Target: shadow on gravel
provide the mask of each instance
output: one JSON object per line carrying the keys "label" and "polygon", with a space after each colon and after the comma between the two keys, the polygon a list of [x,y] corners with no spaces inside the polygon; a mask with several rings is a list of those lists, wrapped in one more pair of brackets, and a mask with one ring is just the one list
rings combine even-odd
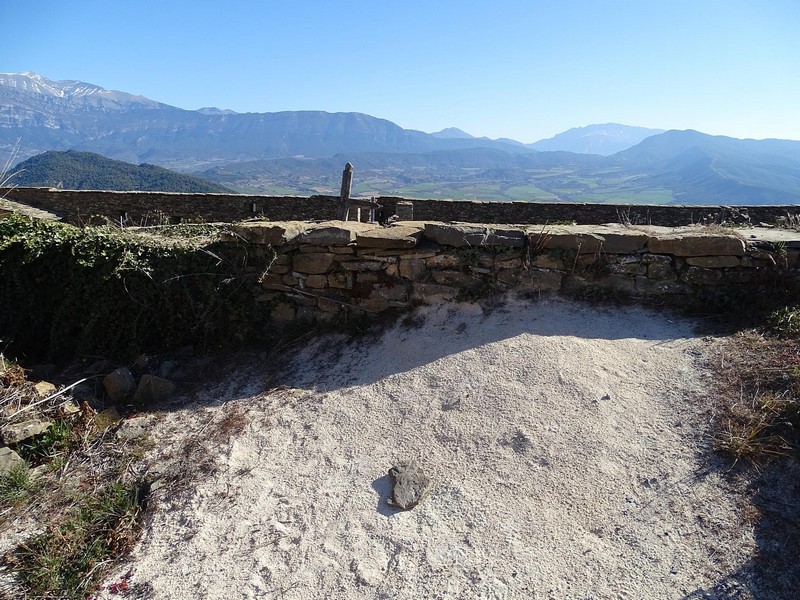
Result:
{"label": "shadow on gravel", "polygon": [[742,495],[743,526],[753,526],[756,549],[751,559],[739,569],[709,588],[696,590],[682,600],[736,600],[740,599],[765,600],[783,600],[800,597],[800,464],[789,458],[774,461],[756,472],[752,466],[743,467],[739,473],[732,474],[733,484],[739,487]]}

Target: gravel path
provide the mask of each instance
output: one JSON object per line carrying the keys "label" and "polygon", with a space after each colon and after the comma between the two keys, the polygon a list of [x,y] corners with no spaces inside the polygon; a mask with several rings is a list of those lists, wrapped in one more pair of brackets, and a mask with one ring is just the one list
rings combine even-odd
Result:
{"label": "gravel path", "polygon": [[[196,398],[194,406],[169,413],[158,422],[157,436],[172,442],[161,461],[196,449],[214,455],[214,462],[180,488],[163,487],[153,493],[155,511],[130,563],[119,569],[152,598],[287,598],[697,598],[746,564],[754,549],[753,531],[742,524],[735,499],[701,453],[708,416],[696,399],[704,384],[700,361],[712,342],[695,335],[691,323],[638,307],[598,308],[561,301],[509,301],[486,311],[476,305],[452,304],[424,307],[381,334],[355,343],[335,335],[319,338],[290,358],[279,388],[268,388],[266,368],[254,362]],[[398,511],[385,504],[391,486],[386,472],[395,462],[414,457],[436,482],[428,498],[412,511]],[[226,425],[235,435],[221,436]]]}

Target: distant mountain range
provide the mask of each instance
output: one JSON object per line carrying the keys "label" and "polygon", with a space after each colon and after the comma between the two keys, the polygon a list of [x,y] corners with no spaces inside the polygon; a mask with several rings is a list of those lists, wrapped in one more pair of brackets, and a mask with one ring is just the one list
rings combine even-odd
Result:
{"label": "distant mountain range", "polygon": [[629,126],[612,123],[601,125],[592,125],[571,129],[550,138],[526,146],[539,151],[564,151],[587,154],[596,154],[608,156],[627,149],[638,144],[648,137],[664,133],[664,130]]}
{"label": "distant mountain range", "polygon": [[198,175],[239,191],[262,193],[337,193],[344,162],[354,163],[356,193],[442,198],[710,204],[800,203],[800,142],[783,140],[741,140],[689,131],[664,131],[616,124],[594,125],[574,129],[530,145],[515,140],[478,138],[454,127],[431,134],[402,128],[389,121],[363,114],[302,111],[271,113],[238,113],[216,108],[184,110],[138,96],[76,81],[52,81],[34,73],[0,74],[0,151],[9,151],[19,138],[21,159],[52,150],[88,151],[131,163],[147,163]]}
{"label": "distant mountain range", "polygon": [[164,168],[148,164],[134,165],[121,161],[114,160],[94,153],[69,150],[61,152],[57,151],[49,151],[30,158],[16,165],[8,174],[10,183],[16,186],[29,187],[50,187],[75,190],[90,190],[149,191],[195,193],[233,193],[229,188],[196,177],[177,173]]}

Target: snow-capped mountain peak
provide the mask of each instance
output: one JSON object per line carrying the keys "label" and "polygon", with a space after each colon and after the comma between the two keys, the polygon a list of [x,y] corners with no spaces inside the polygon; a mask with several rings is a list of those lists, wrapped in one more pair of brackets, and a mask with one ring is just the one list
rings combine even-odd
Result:
{"label": "snow-capped mountain peak", "polygon": [[144,97],[118,91],[108,90],[96,85],[74,80],[53,81],[33,72],[22,72],[20,73],[0,73],[0,86],[32,98],[58,98],[78,106],[98,108],[106,110],[118,110],[168,108],[168,106],[154,101]]}

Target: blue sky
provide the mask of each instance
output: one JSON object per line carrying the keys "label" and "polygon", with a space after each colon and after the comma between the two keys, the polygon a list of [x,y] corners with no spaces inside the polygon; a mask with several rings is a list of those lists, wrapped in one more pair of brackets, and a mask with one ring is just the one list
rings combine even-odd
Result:
{"label": "blue sky", "polygon": [[529,143],[581,125],[612,122],[668,129],[696,129],[707,133],[739,137],[800,139],[800,3],[796,0],[473,0],[469,2],[419,1],[290,1],[6,0],[3,10],[5,25],[0,41],[0,72],[33,71],[51,79],[74,79],[137,94],[186,109],[214,106],[245,112],[295,110],[356,111],[387,119],[401,126],[430,132],[453,126],[478,136],[507,137]]}

